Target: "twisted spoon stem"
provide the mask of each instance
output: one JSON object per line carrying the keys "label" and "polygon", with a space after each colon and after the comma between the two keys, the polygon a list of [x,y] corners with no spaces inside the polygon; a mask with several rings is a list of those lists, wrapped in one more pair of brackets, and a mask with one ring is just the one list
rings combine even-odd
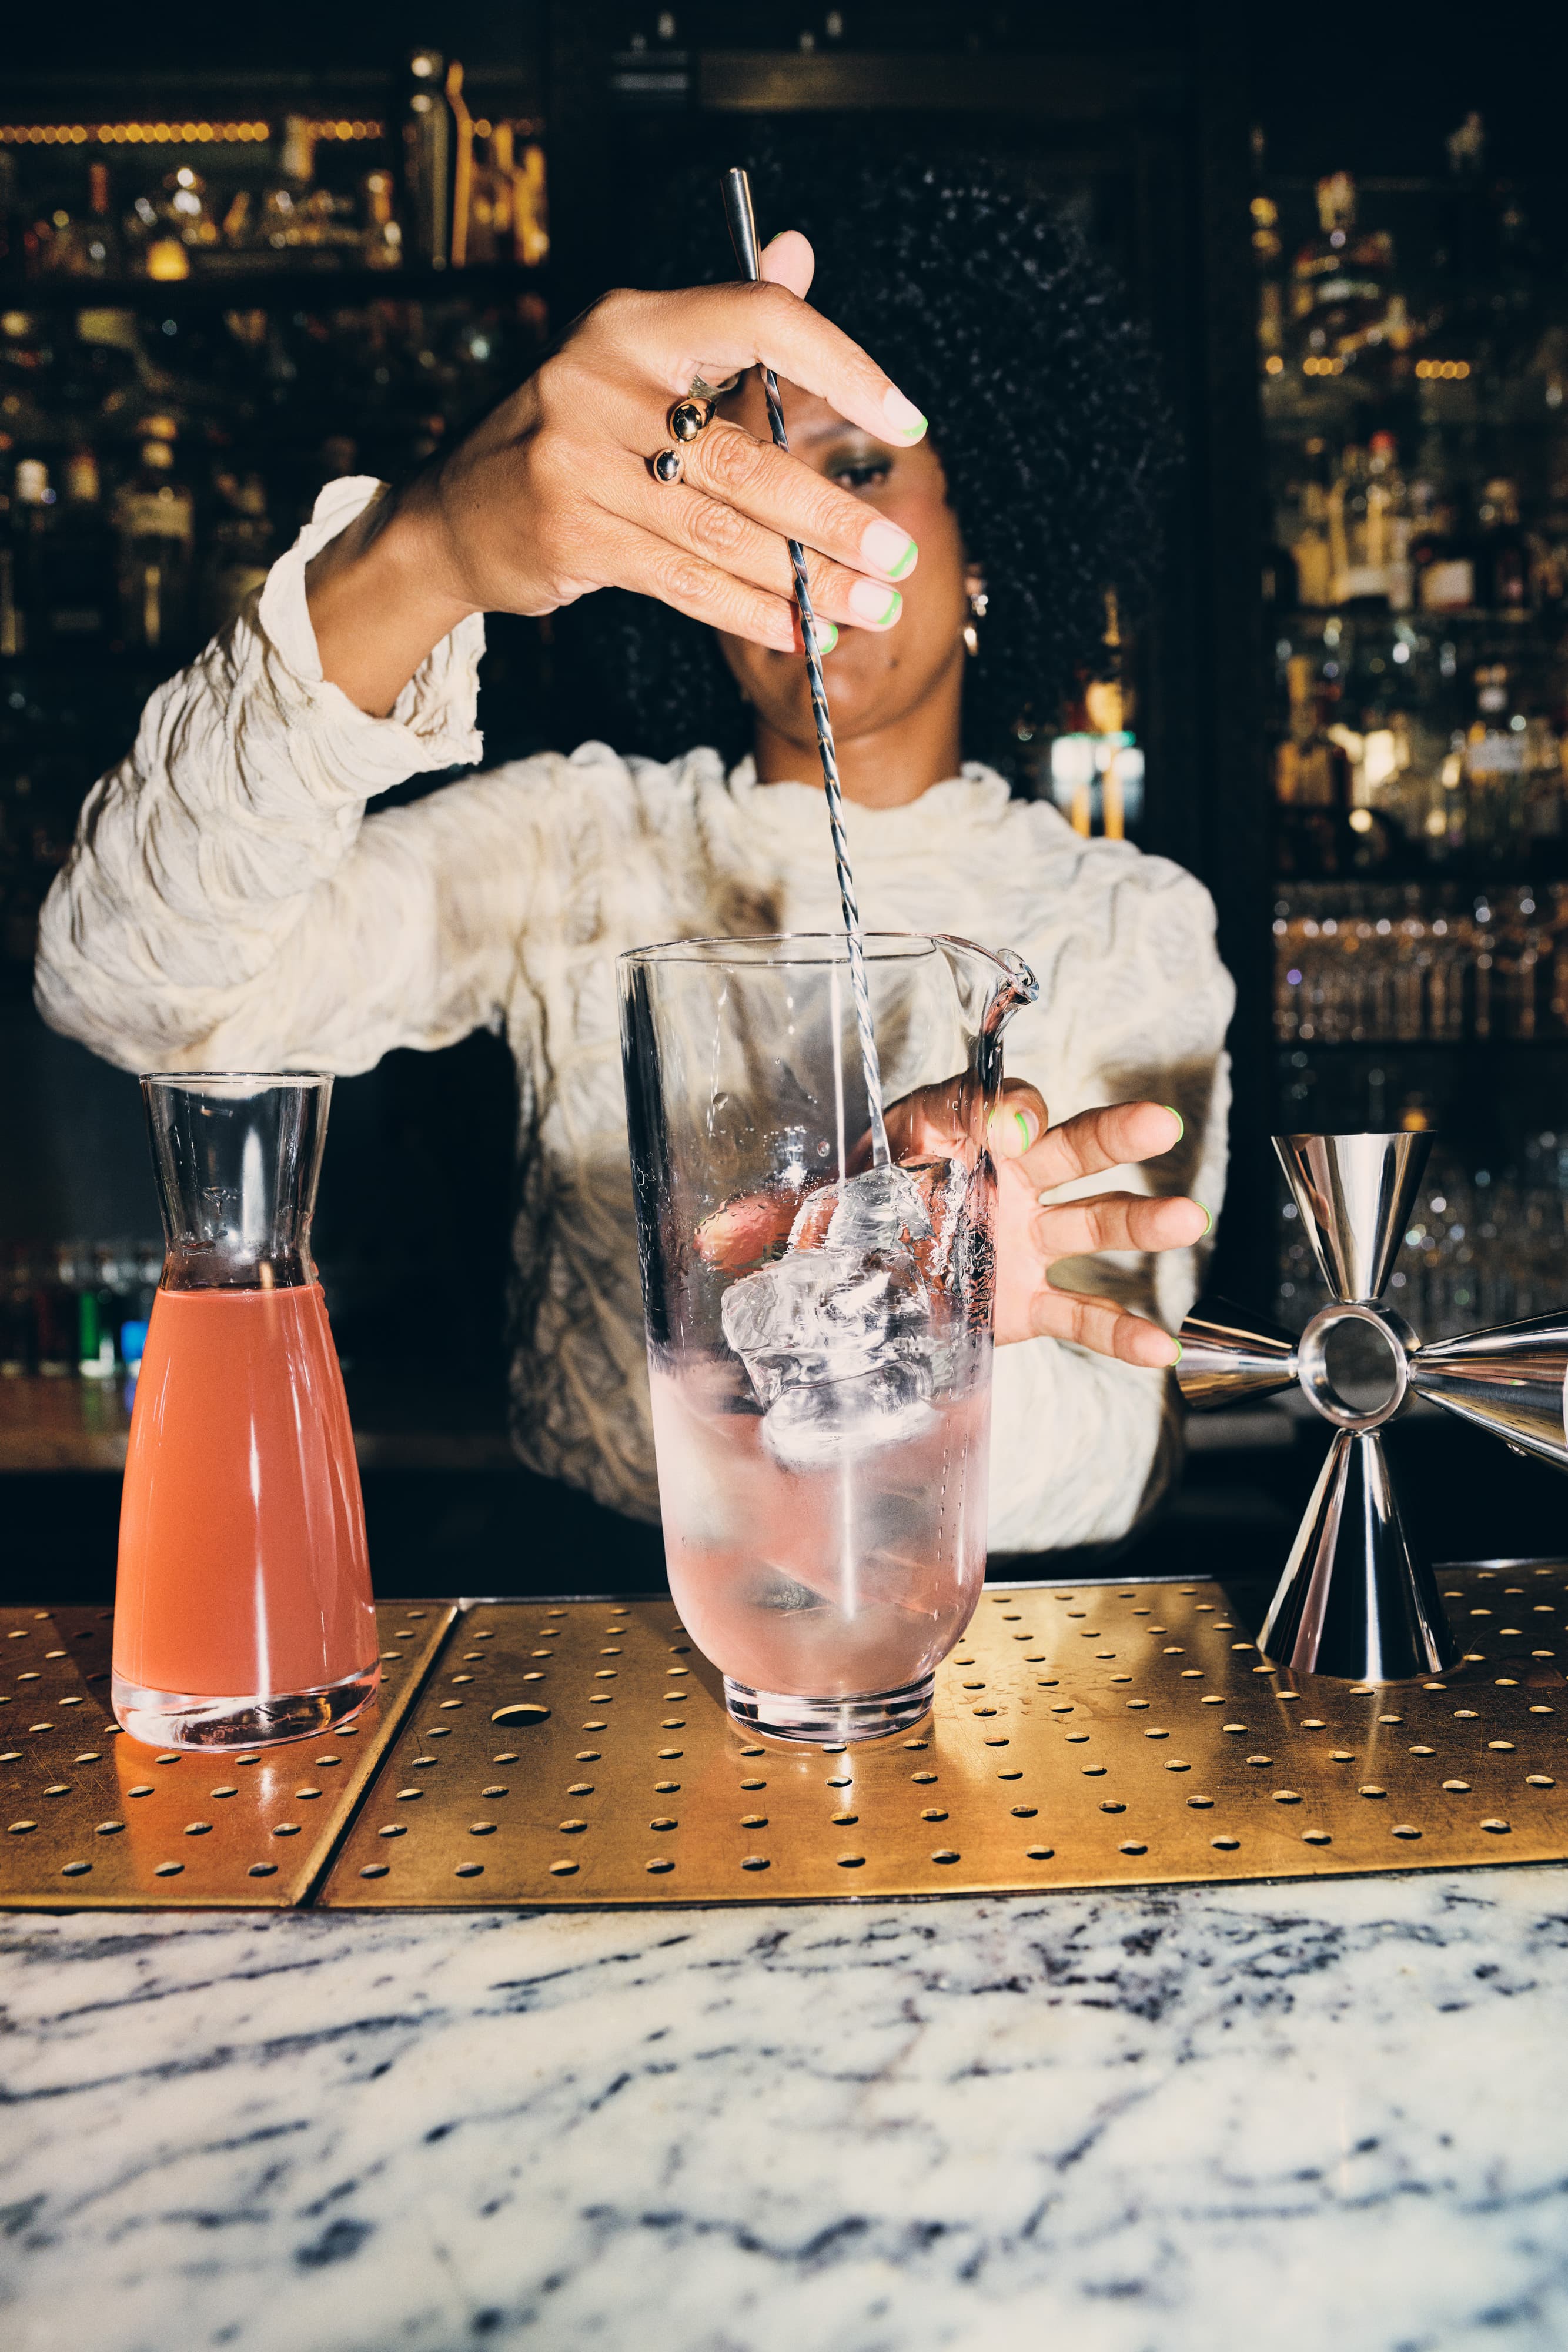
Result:
{"label": "twisted spoon stem", "polygon": [[[872,1016],[863,937],[844,825],[842,795],[803,548],[791,539],[788,544],[840,892],[857,1031],[867,1097],[873,1168],[891,1165],[878,1054]],[[726,175],[725,193],[731,234],[743,270],[753,283],[760,278],[760,263],[747,173],[736,168]],[[774,445],[787,454],[789,443],[776,374],[766,366],[761,371]]]}

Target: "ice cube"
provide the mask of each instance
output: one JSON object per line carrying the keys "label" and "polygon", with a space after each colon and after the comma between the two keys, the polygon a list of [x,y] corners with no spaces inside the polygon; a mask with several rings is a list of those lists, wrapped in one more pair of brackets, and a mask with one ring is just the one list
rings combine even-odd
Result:
{"label": "ice cube", "polygon": [[865,1171],[842,1181],[826,1237],[828,1248],[864,1253],[895,1251],[931,1234],[930,1220],[920,1188],[911,1171],[896,1165]]}
{"label": "ice cube", "polygon": [[823,1468],[852,1458],[875,1448],[905,1441],[923,1433],[936,1419],[929,1399],[929,1372],[921,1363],[891,1361],[854,1377],[795,1382],[786,1387],[763,1418],[763,1444],[781,1466],[789,1469]]}
{"label": "ice cube", "polygon": [[788,1386],[855,1378],[887,1363],[924,1359],[933,1348],[929,1303],[918,1269],[906,1251],[884,1256],[828,1248],[795,1253],[729,1286],[721,1305],[725,1340],[743,1360],[759,1401],[772,1406]]}

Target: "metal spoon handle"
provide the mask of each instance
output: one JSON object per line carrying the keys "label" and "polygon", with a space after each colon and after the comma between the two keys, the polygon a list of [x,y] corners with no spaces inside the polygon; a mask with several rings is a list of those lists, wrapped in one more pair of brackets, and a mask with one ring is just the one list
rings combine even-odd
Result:
{"label": "metal spoon handle", "polygon": [[[872,1017],[862,932],[844,825],[842,794],[802,545],[789,539],[789,549],[839,885],[858,1036],[867,1094],[873,1167],[883,1168],[892,1162],[883,1110],[879,1058]],[[760,256],[748,175],[742,168],[732,168],[724,175],[723,191],[731,239],[744,276],[753,283],[760,278]],[[769,367],[761,370],[774,446],[788,453],[789,444],[776,375]]]}

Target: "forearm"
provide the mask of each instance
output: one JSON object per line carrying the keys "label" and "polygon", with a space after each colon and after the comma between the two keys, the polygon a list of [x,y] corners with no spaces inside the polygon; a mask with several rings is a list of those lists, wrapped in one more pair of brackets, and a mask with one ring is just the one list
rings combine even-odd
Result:
{"label": "forearm", "polygon": [[460,596],[446,580],[428,494],[418,484],[400,494],[382,487],[363,511],[310,561],[306,570],[307,604],[324,678],[370,716],[386,717],[436,646],[478,608]]}

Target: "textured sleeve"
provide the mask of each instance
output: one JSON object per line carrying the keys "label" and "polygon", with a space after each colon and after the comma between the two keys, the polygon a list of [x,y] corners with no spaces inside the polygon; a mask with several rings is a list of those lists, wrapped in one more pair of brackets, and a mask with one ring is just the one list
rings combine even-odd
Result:
{"label": "textured sleeve", "polygon": [[274,567],[256,604],[148,702],[131,753],[95,786],[84,807],[74,847],[43,908],[36,980],[37,1003],[47,1021],[122,1067],[318,1066],[346,1073],[368,1067],[394,1045],[438,1045],[495,1018],[526,909],[530,870],[524,824],[509,827],[499,778],[477,778],[366,820],[365,803],[407,777],[477,761],[482,746],[474,722],[483,621],[466,620],[434,650],[386,718],[370,718],[323,677],[306,602],[305,564],[366,505],[377,485],[362,478],[329,485],[296,544]]}
{"label": "textured sleeve", "polygon": [[[1062,922],[1054,925],[1034,957],[1042,984],[1040,1003],[1019,1016],[1007,1040],[1007,1071],[1040,1086],[1053,1122],[1102,1104],[1145,1097],[1173,1106],[1186,1129],[1176,1150],[1149,1167],[1125,1168],[1061,1188],[1055,1199],[1112,1189],[1194,1195],[1218,1221],[1224,1192],[1229,1083],[1224,1044],[1235,992],[1215,948],[1213,905],[1200,883],[1169,863],[1098,843],[1087,847]],[[1031,1552],[1111,1542],[1124,1535],[1167,1486],[1180,1462],[1180,1406],[1169,1374],[1112,1360],[1073,1345],[1043,1338],[997,1351],[989,1537],[994,1551]],[[1174,1330],[1194,1303],[1203,1247],[1159,1254],[1110,1253],[1060,1262],[1051,1274],[1059,1286],[1109,1296]]]}

